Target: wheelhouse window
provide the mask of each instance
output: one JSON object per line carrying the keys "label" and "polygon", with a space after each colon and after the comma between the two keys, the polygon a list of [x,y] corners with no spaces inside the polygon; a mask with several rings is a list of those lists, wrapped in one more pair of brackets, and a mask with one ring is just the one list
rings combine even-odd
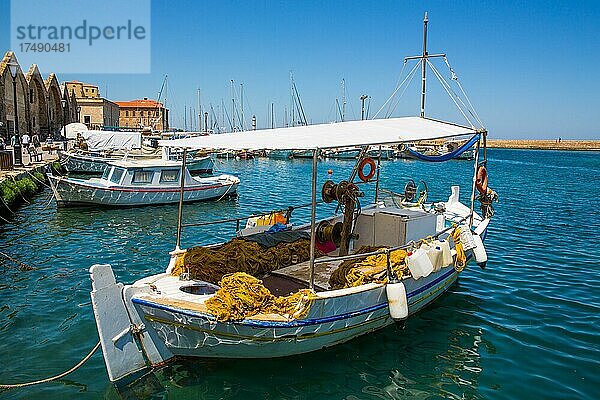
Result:
{"label": "wheelhouse window", "polygon": [[163,170],[161,173],[160,181],[163,182],[177,182],[179,179],[179,174],[180,170]]}
{"label": "wheelhouse window", "polygon": [[151,183],[154,173],[154,171],[142,170],[135,170],[133,175],[133,179],[132,182],[135,183]]}
{"label": "wheelhouse window", "polygon": [[113,170],[112,177],[111,175],[110,181],[117,184],[120,183],[120,182],[125,170],[123,168],[119,168],[115,167]]}

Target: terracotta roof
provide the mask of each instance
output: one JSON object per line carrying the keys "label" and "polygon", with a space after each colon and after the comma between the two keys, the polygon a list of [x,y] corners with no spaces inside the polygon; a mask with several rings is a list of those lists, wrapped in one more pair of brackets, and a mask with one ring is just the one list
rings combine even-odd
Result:
{"label": "terracotta roof", "polygon": [[119,105],[120,107],[124,107],[151,108],[162,108],[163,104],[154,100],[146,99],[137,99],[139,100],[125,101],[116,101],[115,103]]}

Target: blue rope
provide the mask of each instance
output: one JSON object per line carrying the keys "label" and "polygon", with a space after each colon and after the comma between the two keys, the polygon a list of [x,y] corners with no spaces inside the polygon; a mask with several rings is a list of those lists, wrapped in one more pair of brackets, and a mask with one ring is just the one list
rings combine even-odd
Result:
{"label": "blue rope", "polygon": [[438,156],[429,156],[407,147],[408,152],[417,159],[425,161],[434,162],[442,162],[447,161],[456,157],[460,155],[473,146],[480,138],[480,134],[475,134],[471,139],[461,146],[455,150],[451,152]]}

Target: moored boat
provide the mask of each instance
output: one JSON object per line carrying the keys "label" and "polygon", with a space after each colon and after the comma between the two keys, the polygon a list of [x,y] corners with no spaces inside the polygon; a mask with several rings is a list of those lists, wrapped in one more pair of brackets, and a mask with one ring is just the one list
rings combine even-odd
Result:
{"label": "moored boat", "polygon": [[[167,204],[179,202],[179,193],[182,162],[159,160],[129,161],[113,161],[107,162],[102,178],[93,178],[85,179],[48,175],[49,180],[58,206],[78,205],[133,206],[156,204]],[[213,199],[235,195],[237,187],[240,182],[238,178],[231,175],[223,175],[201,178],[192,176],[187,168],[183,172],[186,187],[183,196],[183,201],[188,202]]]}
{"label": "moored boat", "polygon": [[[486,131],[484,127],[465,126],[424,117],[424,95],[421,116],[366,120],[225,134],[178,140],[163,144],[185,149],[284,150],[291,149],[312,151],[310,221],[298,224],[290,220],[293,206],[267,230],[247,235],[241,230],[228,242],[181,249],[182,227],[240,222],[239,218],[183,224],[183,209],[180,202],[177,238],[165,272],[145,277],[128,286],[118,283],[110,265],[95,265],[90,268],[92,305],[109,378],[113,383],[130,378],[150,367],[162,365],[175,357],[264,358],[287,356],[317,351],[378,330],[395,322],[402,323],[441,297],[457,279],[471,259],[483,268],[488,260],[483,242],[493,213],[492,202],[498,197],[487,185]],[[367,154],[369,148],[470,135],[476,145],[472,179],[468,178],[470,203],[460,203],[460,186],[451,186],[448,200],[428,201],[427,185],[420,179],[389,190],[380,189],[379,167]],[[348,179],[337,182],[326,180],[320,188],[317,184],[325,173],[317,168],[319,151],[332,152],[351,149],[357,151],[356,160]],[[317,220],[317,205],[336,202],[341,213]],[[362,206],[360,200],[369,188],[373,190],[373,203]],[[481,201],[481,214],[475,211],[475,200]],[[424,66],[429,56],[425,50],[420,59]]]}

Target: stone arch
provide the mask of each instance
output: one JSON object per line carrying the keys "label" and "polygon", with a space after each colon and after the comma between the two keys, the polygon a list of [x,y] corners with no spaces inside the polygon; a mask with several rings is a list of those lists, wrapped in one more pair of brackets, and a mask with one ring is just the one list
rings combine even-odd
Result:
{"label": "stone arch", "polygon": [[[14,107],[13,80],[8,65],[11,61],[18,62],[13,52],[9,51],[4,56],[0,64],[0,120],[3,124],[1,131],[7,140],[14,130],[15,114]],[[18,131],[21,136],[28,131],[29,111],[29,105],[26,98],[29,88],[27,81],[19,65],[17,72],[16,81],[16,95],[19,124]]]}
{"label": "stone arch", "polygon": [[49,131],[48,120],[48,102],[45,84],[38,68],[36,64],[32,64],[26,75],[29,91],[27,97],[29,104],[30,112],[29,131],[31,135],[37,134],[41,140],[47,136]]}
{"label": "stone arch", "polygon": [[60,86],[54,73],[51,73],[45,81],[45,85],[48,98],[48,102],[49,134],[53,135],[59,131],[64,124],[64,111],[62,106]]}

